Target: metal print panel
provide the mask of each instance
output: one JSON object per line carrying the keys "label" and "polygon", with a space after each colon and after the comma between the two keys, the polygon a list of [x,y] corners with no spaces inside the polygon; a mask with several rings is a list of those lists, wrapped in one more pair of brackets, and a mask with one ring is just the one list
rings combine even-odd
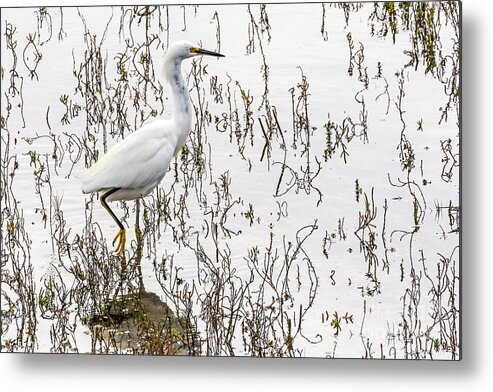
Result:
{"label": "metal print panel", "polygon": [[460,2],[411,2],[125,6],[1,9],[1,352],[404,359],[460,360],[460,43]]}

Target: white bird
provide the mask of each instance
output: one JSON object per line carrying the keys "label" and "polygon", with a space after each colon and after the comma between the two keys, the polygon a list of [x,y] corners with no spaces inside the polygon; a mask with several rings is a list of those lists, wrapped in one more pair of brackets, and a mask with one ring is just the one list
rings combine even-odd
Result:
{"label": "white bird", "polygon": [[170,45],[164,57],[163,75],[170,86],[174,105],[171,120],[160,119],[144,126],[131,134],[114,146],[92,166],[86,170],[80,178],[82,183],[82,193],[101,192],[100,201],[119,227],[119,231],[113,240],[113,244],[118,240],[116,251],[119,255],[125,251],[126,234],[124,226],[109,207],[107,202],[123,200],[134,200],[148,195],[160,182],[168,170],[171,161],[185,143],[191,129],[192,109],[188,88],[182,76],[181,64],[183,60],[200,55],[207,55],[221,57],[225,55],[202,49],[189,41],[179,41]]}

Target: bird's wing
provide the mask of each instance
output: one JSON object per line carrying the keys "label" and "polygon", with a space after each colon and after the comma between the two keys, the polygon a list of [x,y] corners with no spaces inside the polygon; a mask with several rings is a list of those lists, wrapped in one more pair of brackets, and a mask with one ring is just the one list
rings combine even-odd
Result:
{"label": "bird's wing", "polygon": [[81,176],[83,194],[113,188],[129,188],[136,189],[146,187],[162,178],[168,169],[178,140],[172,130],[172,125],[170,121],[158,120],[141,128],[130,135],[113,147]]}

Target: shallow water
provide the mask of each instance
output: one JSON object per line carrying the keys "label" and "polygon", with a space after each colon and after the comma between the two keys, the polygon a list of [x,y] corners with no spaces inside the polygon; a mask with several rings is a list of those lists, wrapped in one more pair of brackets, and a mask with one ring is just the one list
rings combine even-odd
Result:
{"label": "shallow water", "polygon": [[[89,8],[3,9],[2,37],[10,24],[15,27],[15,55],[2,40],[2,205],[2,312],[23,292],[9,279],[21,257],[12,251],[24,248],[6,234],[15,217],[27,236],[24,242],[30,253],[33,300],[37,324],[32,347],[19,337],[21,313],[10,319],[4,312],[2,343],[13,350],[98,352],[93,343],[96,338],[82,319],[97,298],[106,296],[86,287],[104,285],[105,280],[78,284],[69,266],[82,262],[84,251],[118,269],[111,242],[118,228],[94,196],[82,195],[77,177],[91,161],[95,148],[101,154],[110,146],[156,115],[169,117],[168,87],[159,76],[159,63],[169,43],[182,38],[200,42],[204,48],[223,52],[227,57],[183,63],[197,117],[184,154],[172,164],[170,172],[142,208],[141,223],[143,230],[142,283],[146,290],[158,294],[177,314],[187,307],[182,294],[188,291],[191,313],[203,342],[200,355],[296,355],[316,357],[428,358],[457,359],[459,326],[459,132],[456,103],[452,102],[446,121],[441,121],[453,73],[448,60],[441,79],[423,66],[407,67],[413,32],[400,27],[395,37],[372,34],[371,3],[350,10],[346,21],[344,9],[335,5],[238,5],[143,8]],[[66,283],[65,313],[52,310],[53,318],[42,313],[38,296],[49,275]],[[442,57],[454,58],[455,28],[442,12],[439,33]],[[134,203],[127,203],[127,263],[135,262]],[[157,280],[165,264],[164,286],[178,281],[171,274],[171,259],[180,276],[175,290],[165,291]],[[52,339],[62,324],[72,328],[64,344]],[[117,64],[122,53],[127,53],[125,81]],[[112,203],[118,217],[125,216],[120,203]],[[168,201],[167,213],[157,216],[165,197]],[[263,339],[254,336],[255,325],[262,325]],[[118,285],[119,276],[113,273],[110,290]],[[77,303],[77,292],[90,293]],[[63,231],[59,225],[59,211],[63,211]],[[36,181],[46,180],[36,194]],[[87,239],[94,232],[97,246]],[[12,213],[15,204],[22,216]],[[146,62],[146,50],[154,63]],[[58,232],[67,236],[56,241]]]}

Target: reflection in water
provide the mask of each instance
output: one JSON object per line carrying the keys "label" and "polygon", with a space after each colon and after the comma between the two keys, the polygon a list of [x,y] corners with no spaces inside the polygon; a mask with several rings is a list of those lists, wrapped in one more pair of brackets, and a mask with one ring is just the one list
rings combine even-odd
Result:
{"label": "reflection in water", "polygon": [[94,316],[89,322],[92,340],[92,351],[96,352],[115,353],[122,352],[136,354],[171,355],[192,354],[187,349],[195,344],[193,336],[187,336],[187,330],[191,330],[191,326],[182,327],[181,323],[186,323],[185,319],[178,319],[167,305],[154,293],[142,289],[135,293],[123,295],[110,303],[102,316]]}
{"label": "reflection in water", "polygon": [[[459,4],[455,2],[383,2],[288,5],[161,6],[12,9],[3,12],[1,153],[2,249],[2,347],[3,351],[111,353],[449,359],[459,359],[459,234],[460,230],[459,181]],[[220,63],[198,58],[185,71],[194,110],[193,130],[162,184],[148,197],[136,203],[121,202],[117,207],[119,218],[130,231],[125,254],[116,256],[111,245],[113,228],[95,195],[82,197],[77,176],[117,143],[143,124],[171,112],[168,88],[159,82],[160,60],[171,41],[195,37],[228,56]]]}

